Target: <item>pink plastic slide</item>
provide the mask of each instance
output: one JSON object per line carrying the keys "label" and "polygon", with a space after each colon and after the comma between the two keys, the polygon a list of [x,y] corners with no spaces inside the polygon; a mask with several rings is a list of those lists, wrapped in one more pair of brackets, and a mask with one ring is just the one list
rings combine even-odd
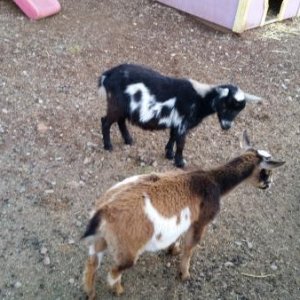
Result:
{"label": "pink plastic slide", "polygon": [[56,0],[14,0],[14,1],[25,14],[31,19],[35,20],[52,15],[60,11],[61,7],[59,2]]}

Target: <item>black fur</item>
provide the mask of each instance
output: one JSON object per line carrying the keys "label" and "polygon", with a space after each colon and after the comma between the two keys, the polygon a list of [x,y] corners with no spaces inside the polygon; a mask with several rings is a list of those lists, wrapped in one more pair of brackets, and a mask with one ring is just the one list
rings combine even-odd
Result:
{"label": "black fur", "polygon": [[92,235],[96,235],[95,234],[101,221],[101,212],[99,209],[94,215],[90,220],[90,221],[82,238],[85,238]]}

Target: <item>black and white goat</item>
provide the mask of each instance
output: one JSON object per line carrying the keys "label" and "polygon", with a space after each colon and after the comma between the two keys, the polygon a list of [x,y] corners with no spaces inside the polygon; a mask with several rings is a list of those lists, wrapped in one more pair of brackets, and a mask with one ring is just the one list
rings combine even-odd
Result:
{"label": "black and white goat", "polygon": [[261,100],[260,98],[243,92],[241,89],[233,85],[214,85],[203,84],[191,79],[181,79],[165,76],[157,72],[139,65],[129,64],[122,64],[104,72],[99,79],[100,94],[106,95],[107,103],[107,115],[101,119],[104,148],[107,150],[112,150],[112,146],[110,136],[110,128],[113,123],[117,122],[125,144],[132,144],[132,139],[128,131],[126,124],[126,119],[144,129],[155,130],[170,128],[170,138],[165,148],[166,152],[166,158],[173,159],[174,155],[173,147],[176,141],[175,165],[178,167],[183,167],[185,163],[182,154],[184,148],[187,131],[196,126],[206,117],[212,114],[217,113],[221,128],[225,130],[229,129],[232,125],[234,119],[238,114],[245,107],[246,103],[251,101],[256,102]]}

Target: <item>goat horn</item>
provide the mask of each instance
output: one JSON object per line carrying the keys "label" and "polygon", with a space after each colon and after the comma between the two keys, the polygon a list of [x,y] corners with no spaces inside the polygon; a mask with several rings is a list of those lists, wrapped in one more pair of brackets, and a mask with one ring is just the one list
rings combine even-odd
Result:
{"label": "goat horn", "polygon": [[245,98],[246,102],[252,102],[256,103],[258,102],[262,102],[262,98],[248,93],[243,93],[245,94]]}

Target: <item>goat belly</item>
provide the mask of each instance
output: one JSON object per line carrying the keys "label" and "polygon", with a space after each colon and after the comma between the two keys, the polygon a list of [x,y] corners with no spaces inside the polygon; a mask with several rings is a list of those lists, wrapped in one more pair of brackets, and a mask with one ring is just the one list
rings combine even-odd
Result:
{"label": "goat belly", "polygon": [[133,115],[130,119],[130,122],[135,125],[136,125],[145,130],[162,130],[167,128],[166,124],[160,124],[158,119],[156,119],[154,118],[144,123],[140,121],[137,117]]}
{"label": "goat belly", "polygon": [[187,207],[180,211],[179,214],[168,218],[160,214],[152,204],[149,197],[145,197],[145,205],[144,210],[148,218],[153,226],[153,234],[151,238],[147,243],[144,248],[145,251],[155,252],[166,248],[178,240],[178,238],[188,230],[191,224],[191,213],[189,207]]}

